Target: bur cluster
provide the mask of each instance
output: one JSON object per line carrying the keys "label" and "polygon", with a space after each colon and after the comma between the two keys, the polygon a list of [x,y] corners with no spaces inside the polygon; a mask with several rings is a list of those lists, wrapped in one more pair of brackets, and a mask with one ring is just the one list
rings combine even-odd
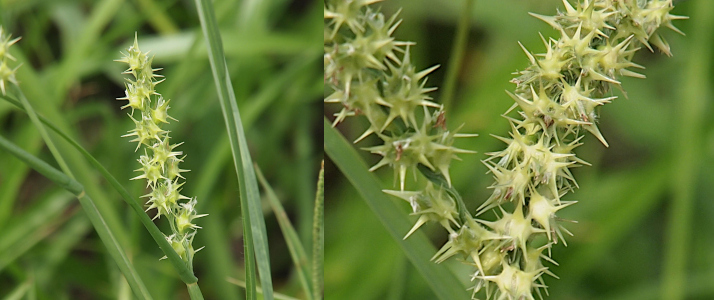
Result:
{"label": "bur cluster", "polygon": [[[491,194],[473,214],[466,212],[461,198],[451,185],[449,167],[456,154],[472,152],[452,146],[456,137],[466,136],[447,130],[444,110],[426,94],[435,89],[425,87],[426,77],[434,68],[419,71],[410,63],[409,48],[412,43],[395,40],[392,35],[401,21],[395,15],[389,18],[368,6],[380,0],[326,0],[324,10],[325,25],[324,44],[325,85],[330,89],[324,102],[341,104],[341,110],[334,115],[334,125],[351,116],[362,115],[369,121],[369,127],[355,143],[374,133],[383,143],[363,149],[383,157],[371,170],[386,166],[393,167],[400,189],[384,191],[406,201],[417,218],[407,237],[424,224],[433,222],[441,225],[449,234],[448,240],[432,259],[438,264],[453,257],[472,267],[473,297],[484,294],[487,299],[534,299],[548,293],[543,274],[558,278],[545,264],[558,265],[550,256],[552,245],[565,242],[564,236],[569,233],[557,213],[576,202],[562,200],[563,196],[579,186],[570,169],[587,164],[573,152],[580,145],[586,131],[608,146],[598,126],[599,107],[614,100],[613,89],[624,91],[619,80],[623,76],[645,78],[633,70],[644,68],[631,60],[641,47],[671,55],[670,46],[656,30],[664,26],[681,33],[671,22],[685,17],[669,14],[673,7],[672,0],[581,0],[574,4],[563,0],[564,9],[553,16],[531,15],[546,22],[560,33],[558,38],[542,38],[546,52],[535,55],[522,46],[530,65],[518,73],[512,81],[517,87],[507,93],[515,103],[504,116],[510,124],[511,131],[507,137],[495,137],[505,143],[505,149],[487,154],[488,158],[483,161],[494,180]],[[428,180],[421,190],[405,190],[406,173],[418,169]],[[495,210],[497,218],[493,221],[482,220],[479,215]]]}
{"label": "bur cluster", "polygon": [[456,137],[470,136],[447,130],[442,107],[431,100],[427,93],[436,89],[426,86],[426,76],[439,66],[420,71],[411,63],[409,50],[410,42],[396,41],[392,35],[401,22],[396,15],[386,19],[384,15],[368,6],[380,0],[357,0],[353,1],[329,0],[325,3],[324,15],[326,22],[324,37],[324,52],[325,84],[332,92],[323,100],[328,103],[339,103],[343,108],[335,115],[334,126],[351,116],[362,115],[370,121],[370,127],[354,142],[356,143],[374,133],[384,144],[364,149],[383,158],[369,170],[374,170],[387,165],[394,169],[402,191],[404,189],[408,170],[415,173],[419,164],[444,175],[449,182],[448,170],[451,161],[456,158],[456,154],[472,152],[452,146]]}
{"label": "bur cluster", "polygon": [[194,250],[192,243],[199,226],[194,223],[195,219],[205,216],[195,212],[196,198],[190,198],[181,194],[182,187],[185,183],[185,179],[181,173],[189,171],[180,169],[179,164],[185,157],[182,152],[175,149],[183,143],[173,144],[170,141],[169,131],[162,129],[163,125],[175,119],[168,115],[169,101],[156,91],[156,86],[163,81],[162,75],[155,73],[161,69],[153,69],[151,65],[153,58],[139,49],[138,42],[135,36],[134,44],[127,49],[127,53],[122,53],[123,57],[116,61],[128,64],[128,69],[122,74],[131,74],[133,79],[126,79],[125,97],[116,99],[129,102],[121,109],[131,108],[129,115],[136,127],[122,137],[133,137],[132,142],[137,142],[136,151],[143,148],[143,153],[138,160],[141,167],[135,171],[141,173],[131,180],[146,179],[146,187],[151,191],[141,198],[147,198],[148,210],[157,209],[154,219],[165,216],[169,221],[172,234],[165,237],[179,255],[191,269],[194,253],[202,249]]}
{"label": "bur cluster", "polygon": [[[547,293],[542,274],[555,275],[544,266],[544,262],[556,263],[549,256],[551,247],[561,241],[565,245],[564,233],[569,234],[556,213],[576,202],[561,200],[564,195],[578,187],[570,169],[589,164],[577,157],[574,151],[581,143],[584,132],[588,132],[608,146],[598,126],[598,108],[616,99],[611,92],[614,88],[625,92],[619,80],[622,76],[641,78],[645,76],[632,70],[645,68],[632,61],[635,53],[644,47],[653,52],[655,47],[671,57],[670,45],[656,30],[664,26],[682,34],[671,21],[686,18],[668,13],[674,8],[671,0],[584,0],[573,4],[563,0],[564,10],[553,16],[531,15],[546,22],[561,34],[558,38],[542,38],[546,51],[535,55],[522,46],[530,64],[511,81],[516,84],[515,91],[506,93],[516,102],[505,115],[512,127],[508,137],[496,137],[507,145],[504,150],[491,153],[484,162],[494,176],[493,193],[477,210],[477,216],[494,208],[498,209],[502,217],[494,222],[478,221],[504,239],[487,241],[478,252],[480,257],[495,248],[504,257],[499,263],[485,266],[482,257],[476,258],[473,251],[460,251],[463,257],[470,255],[470,260],[477,268],[472,278],[479,281],[474,290],[485,288],[487,296],[499,299],[534,299],[533,292],[541,296],[541,288]],[[461,236],[453,236],[441,252],[459,248]],[[546,236],[545,243],[538,243],[537,236]],[[506,204],[514,209],[510,212],[506,211]]]}

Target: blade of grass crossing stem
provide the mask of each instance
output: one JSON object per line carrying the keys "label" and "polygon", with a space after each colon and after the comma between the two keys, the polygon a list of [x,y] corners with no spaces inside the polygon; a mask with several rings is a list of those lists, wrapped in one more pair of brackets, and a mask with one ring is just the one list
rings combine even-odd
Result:
{"label": "blade of grass crossing stem", "polygon": [[321,299],[322,297],[324,274],[324,209],[324,159],[321,163],[317,186],[314,212],[313,217],[313,243],[312,247],[313,251],[313,267],[312,271],[313,289],[313,299]]}
{"label": "blade of grass crossing stem", "polygon": [[[13,208],[18,199],[17,195],[19,194],[21,186],[30,170],[25,164],[17,160],[2,160],[0,167],[4,175],[3,181],[0,185],[0,213],[0,230],[4,229],[6,224],[13,212]],[[31,123],[24,123],[16,130],[14,141],[22,148],[31,153],[38,153],[42,146],[39,138],[39,134]]]}
{"label": "blade of grass crossing stem", "polygon": [[[144,211],[141,206],[138,200],[130,195],[127,189],[123,186],[85,149],[51,122],[41,115],[37,115],[40,121],[51,129],[78,150],[103,176],[122,197],[126,203],[130,206],[139,217],[140,220],[162,251],[167,257],[178,273],[180,278],[187,284],[197,282],[197,279],[164,237],[163,233],[160,230]],[[26,110],[19,101],[11,97],[0,95],[1,98],[23,110]]]}
{"label": "blade of grass crossing stem", "polygon": [[91,198],[85,194],[83,186],[78,182],[45,162],[21,149],[0,135],[0,148],[9,152],[52,181],[73,194],[77,197],[85,212],[89,218],[111,257],[116,263],[128,282],[137,298],[142,299],[152,299],[144,284],[115,237],[111,230],[107,225]]}
{"label": "blade of grass crossing stem", "polygon": [[240,189],[242,218],[244,223],[245,256],[247,289],[246,287],[247,300],[255,299],[256,292],[255,272],[252,255],[254,251],[262,287],[264,300],[273,300],[273,292],[266,230],[257,183],[239,113],[224,56],[221,39],[211,1],[195,0],[202,28],[209,52],[209,59],[229,137],[232,152]]}
{"label": "blade of grass crossing stem", "polygon": [[[90,219],[111,257],[116,263],[134,292],[139,297],[143,299],[151,299],[151,297],[146,289],[145,285],[129,260],[124,250],[119,242],[115,237],[113,230],[106,222],[89,195],[86,195],[83,186],[81,194],[75,194]],[[57,148],[41,122],[32,106],[29,102],[20,88],[16,85],[12,85],[12,88],[19,97],[29,117],[36,127],[57,162],[64,173],[63,175],[68,176],[71,180],[75,181],[75,177],[65,161],[61,153]]]}
{"label": "blade of grass crossing stem", "polygon": [[439,299],[445,300],[458,299],[470,299],[470,295],[455,275],[444,266],[435,264],[431,260],[430,253],[435,253],[436,249],[421,231],[417,231],[407,239],[403,239],[404,234],[409,231],[412,225],[410,221],[397,204],[384,193],[380,189],[381,184],[375,176],[368,171],[368,167],[351,144],[334,128],[328,120],[324,118],[324,149],[327,154],[360,194],[365,202],[375,214],[395,241],[428,284]]}
{"label": "blade of grass crossing stem", "polygon": [[291,223],[280,201],[258,167],[256,165],[256,174],[261,185],[262,185],[268,199],[277,219],[284,236],[287,245],[292,259],[297,269],[299,279],[305,293],[311,297],[310,299],[318,299],[313,297],[314,294],[308,278],[309,270],[308,272],[309,261],[304,247],[301,242],[296,230]]}
{"label": "blade of grass crossing stem", "polygon": [[68,176],[73,179],[75,178],[65,161],[39,119],[35,111],[21,90],[17,85],[11,85],[14,92],[18,95],[21,102],[32,122],[40,133],[44,141],[47,146],[63,172]]}

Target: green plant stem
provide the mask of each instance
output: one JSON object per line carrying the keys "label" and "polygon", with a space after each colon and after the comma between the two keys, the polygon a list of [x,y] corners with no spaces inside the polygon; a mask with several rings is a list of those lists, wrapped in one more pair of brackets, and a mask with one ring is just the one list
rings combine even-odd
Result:
{"label": "green plant stem", "polygon": [[[247,284],[243,281],[233,278],[228,277],[230,278],[226,278],[226,281],[237,286],[239,286],[245,288]],[[274,293],[275,299],[278,300],[300,300],[300,299],[278,293]],[[263,293],[261,287],[257,287],[257,292],[261,294]]]}
{"label": "green plant stem", "polygon": [[447,72],[443,88],[443,92],[441,96],[441,100],[446,111],[450,111],[452,105],[457,79],[463,63],[464,51],[465,51],[471,17],[475,1],[476,0],[463,0],[464,4],[462,9],[452,50],[448,64]]}
{"label": "green plant stem", "polygon": [[190,299],[195,300],[203,300],[204,298],[201,291],[199,286],[198,286],[197,282],[193,282],[195,283],[188,283],[186,284],[190,298]]}
{"label": "green plant stem", "polygon": [[313,289],[313,299],[321,299],[323,293],[324,271],[324,159],[321,163],[321,167],[319,172],[313,218],[313,267],[312,271]]}
{"label": "green plant stem", "polygon": [[232,150],[234,165],[238,179],[240,191],[241,212],[244,228],[246,278],[247,286],[246,291],[248,300],[256,299],[255,264],[257,263],[264,299],[273,300],[273,288],[270,267],[269,252],[264,218],[262,212],[262,206],[254,170],[233,89],[225,59],[220,33],[211,1],[201,0],[195,0],[201,25],[209,52],[209,59],[214,80]]}
{"label": "green plant stem", "polygon": [[430,169],[422,164],[418,164],[417,168],[424,177],[428,180],[444,189],[456,202],[460,220],[461,224],[460,225],[465,223],[471,216],[462,198],[458,192],[454,187],[449,185],[443,174],[434,171]]}
{"label": "green plant stem", "polygon": [[18,95],[25,110],[32,122],[40,133],[47,146],[59,165],[62,171],[68,176],[73,179],[75,178],[64,159],[59,152],[57,148],[42,124],[39,119],[36,113],[22,91],[18,86],[13,84],[12,87],[13,91]]}
{"label": "green plant stem", "polygon": [[[80,185],[82,189],[81,194],[75,194],[80,203],[87,214],[109,253],[116,263],[134,292],[137,296],[143,299],[152,299],[143,282],[134,268],[121,245],[112,232],[112,229],[107,224],[90,196],[85,194],[84,187]],[[62,174],[78,184],[70,168],[69,168],[62,155],[55,145],[53,141],[40,121],[35,111],[20,88],[16,84],[12,86],[13,91],[18,95],[23,105],[31,120],[40,133],[55,159],[64,173]]]}
{"label": "green plant stem", "polygon": [[[166,240],[163,234],[160,230],[151,220],[142,208],[139,201],[130,195],[128,191],[85,149],[42,115],[37,115],[38,119],[59,135],[79,151],[103,176],[122,197],[122,198],[134,211],[138,215],[141,222],[177,271],[181,280],[187,284],[194,283],[198,280],[188,268],[185,263]],[[8,96],[0,96],[1,98],[21,109],[26,111],[19,101]]]}
{"label": "green plant stem", "polygon": [[152,298],[136,271],[131,264],[128,258],[95,205],[93,200],[84,192],[84,187],[78,182],[45,162],[21,149],[0,135],[0,148],[4,149],[21,160],[44,176],[76,196],[105,246],[107,251],[116,263],[128,282],[136,296],[140,299],[152,299]]}
{"label": "green plant stem", "polygon": [[383,223],[386,230],[400,247],[405,255],[415,267],[439,299],[445,300],[458,299],[469,299],[470,295],[453,272],[449,272],[444,265],[437,265],[431,262],[430,254],[437,251],[422,231],[416,231],[407,240],[403,239],[403,235],[411,229],[412,223],[404,213],[402,208],[391,199],[379,188],[381,184],[374,174],[370,173],[366,164],[351,144],[324,118],[324,148],[326,153],[355,188],[379,220]]}
{"label": "green plant stem", "polygon": [[317,298],[311,297],[315,294],[308,280],[309,268],[309,261],[304,247],[295,229],[289,219],[280,201],[274,191],[265,178],[260,169],[256,165],[256,175],[263,188],[278,221],[292,259],[295,265],[301,285],[303,286],[304,292],[312,298],[307,298],[313,300]]}
{"label": "green plant stem", "polygon": [[669,217],[669,224],[666,234],[667,239],[662,283],[663,283],[662,299],[680,300],[685,298],[687,286],[687,259],[690,247],[694,194],[701,167],[699,160],[702,156],[702,138],[703,133],[700,128],[704,127],[706,108],[707,103],[712,99],[709,86],[711,79],[710,71],[712,42],[711,37],[711,29],[714,25],[714,8],[711,1],[697,1],[694,5],[692,35],[697,37],[692,43],[685,68],[681,89],[678,121],[679,127],[675,138],[672,183],[673,195]]}

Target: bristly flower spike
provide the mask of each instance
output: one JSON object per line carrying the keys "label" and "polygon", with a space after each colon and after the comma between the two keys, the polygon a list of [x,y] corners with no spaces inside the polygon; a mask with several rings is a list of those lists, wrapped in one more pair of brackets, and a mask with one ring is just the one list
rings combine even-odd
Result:
{"label": "bristly flower spike", "polygon": [[[130,65],[124,73],[133,75],[134,80],[127,79],[125,84],[126,88],[125,97],[116,99],[129,101],[122,109],[130,107],[132,112],[128,114],[135,126],[125,137],[135,137],[130,142],[137,142],[137,150],[143,146],[144,154],[140,156],[139,161],[141,167],[135,171],[142,173],[131,180],[143,179],[147,181],[147,186],[151,191],[141,198],[149,198],[147,202],[147,210],[156,209],[157,213],[153,218],[167,217],[172,231],[166,238],[175,250],[188,264],[191,269],[193,256],[198,251],[193,249],[192,242],[197,230],[202,228],[195,224],[194,220],[204,216],[195,212],[196,198],[192,199],[180,194],[185,178],[180,174],[189,170],[180,169],[179,164],[186,156],[180,151],[175,150],[183,143],[171,144],[168,130],[161,128],[171,120],[177,121],[168,114],[170,100],[166,99],[156,91],[156,86],[164,81],[163,76],[156,73],[161,68],[152,68],[151,63],[154,58],[139,49],[138,38],[135,34],[134,42],[118,61]],[[135,112],[139,113],[138,118],[133,117]]]}

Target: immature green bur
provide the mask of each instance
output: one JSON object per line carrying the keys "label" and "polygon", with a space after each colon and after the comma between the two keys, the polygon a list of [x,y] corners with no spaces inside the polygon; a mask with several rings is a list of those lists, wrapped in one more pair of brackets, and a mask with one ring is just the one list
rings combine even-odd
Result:
{"label": "immature green bur", "polygon": [[[195,253],[202,249],[194,250],[192,243],[194,237],[199,226],[193,223],[196,219],[207,215],[200,215],[195,211],[196,199],[192,199],[180,194],[184,177],[180,174],[189,170],[179,169],[179,163],[183,161],[182,151],[173,151],[183,143],[171,144],[168,131],[161,129],[162,124],[174,119],[168,115],[169,101],[164,99],[154,88],[164,80],[156,80],[164,76],[156,74],[160,69],[152,69],[151,64],[153,57],[140,51],[136,37],[134,43],[123,57],[116,61],[127,63],[130,67],[122,74],[132,74],[135,80],[127,79],[126,88],[126,97],[116,99],[129,101],[122,109],[131,108],[129,116],[137,126],[122,137],[134,137],[133,142],[137,142],[137,150],[143,146],[144,153],[139,159],[142,168],[135,170],[142,173],[131,180],[145,179],[152,192],[141,197],[149,198],[147,211],[156,208],[157,212],[154,218],[159,218],[163,215],[169,219],[172,235],[165,237],[177,253],[187,264],[192,270],[192,260]],[[135,111],[139,112],[138,121],[134,116]]]}
{"label": "immature green bur", "polygon": [[[557,212],[576,202],[560,200],[567,193],[578,186],[569,168],[587,164],[572,152],[579,144],[586,130],[608,146],[597,125],[597,108],[617,98],[608,95],[613,87],[622,89],[619,76],[644,77],[630,69],[643,67],[631,61],[635,52],[644,46],[652,51],[654,47],[671,56],[669,44],[655,31],[663,25],[681,34],[671,21],[686,18],[669,14],[673,7],[672,0],[583,0],[574,5],[563,0],[565,10],[554,16],[532,15],[546,22],[561,33],[558,39],[543,39],[547,52],[534,55],[521,45],[530,63],[512,82],[516,84],[515,91],[506,93],[516,102],[506,114],[511,126],[509,137],[496,137],[507,145],[504,150],[491,153],[484,162],[494,177],[493,194],[479,207],[475,216],[463,212],[459,204],[460,198],[450,186],[449,166],[456,153],[471,152],[452,147],[455,134],[446,129],[443,110],[425,94],[433,89],[425,88],[425,76],[434,69],[416,72],[409,59],[409,43],[396,41],[391,36],[400,22],[393,16],[388,19],[368,6],[378,0],[347,1],[329,0],[325,3],[325,83],[335,91],[325,98],[325,102],[342,104],[342,110],[335,115],[335,124],[353,115],[365,115],[371,124],[359,140],[374,132],[385,144],[364,149],[384,157],[371,170],[388,165],[398,174],[400,190],[384,192],[407,201],[418,218],[408,236],[425,223],[433,221],[443,226],[449,233],[449,240],[433,258],[437,264],[454,256],[473,267],[474,299],[482,289],[488,299],[534,299],[534,292],[542,298],[541,290],[548,292],[542,274],[554,275],[543,262],[557,263],[549,257],[551,247],[561,241],[565,244],[563,232],[570,234],[559,222]],[[407,169],[416,169],[420,164],[446,179],[443,185],[428,174],[429,182],[422,191],[404,191]],[[481,221],[477,216],[498,207],[500,218],[493,222]],[[534,241],[538,235],[546,238],[539,245]]]}

